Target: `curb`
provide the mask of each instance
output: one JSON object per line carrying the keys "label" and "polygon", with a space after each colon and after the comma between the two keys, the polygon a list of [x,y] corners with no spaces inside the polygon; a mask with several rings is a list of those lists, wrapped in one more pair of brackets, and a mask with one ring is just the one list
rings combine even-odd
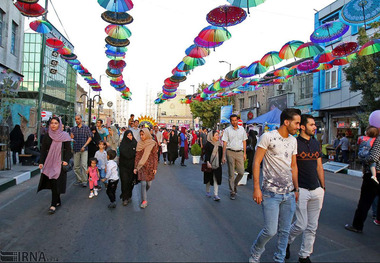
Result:
{"label": "curb", "polygon": [[0,185],[0,192],[4,191],[9,188],[16,185],[20,184],[30,179],[35,176],[40,174],[40,169],[38,168],[35,169],[28,172],[25,172],[16,176],[12,178],[10,178],[4,183]]}

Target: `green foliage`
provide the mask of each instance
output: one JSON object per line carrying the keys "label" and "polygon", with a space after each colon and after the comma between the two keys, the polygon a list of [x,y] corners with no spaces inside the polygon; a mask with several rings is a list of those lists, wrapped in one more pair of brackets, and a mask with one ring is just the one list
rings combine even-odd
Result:
{"label": "green foliage", "polygon": [[17,81],[13,80],[11,74],[13,71],[10,69],[7,70],[2,72],[0,76],[0,117],[2,122],[5,123],[7,122],[8,118],[10,118],[11,114],[10,106],[15,103],[15,98],[17,95],[19,85],[19,81]]}
{"label": "green foliage", "polygon": [[[362,98],[360,105],[363,112],[356,114],[361,123],[361,126],[365,126],[368,122],[368,117],[371,112],[380,108],[380,53],[375,53],[375,54],[364,56],[358,56],[357,59],[352,60],[348,67],[344,69],[346,78],[350,83],[350,91],[354,92],[361,91]],[[380,26],[380,22],[371,23],[371,27],[375,29],[375,34],[369,37],[363,27],[359,29],[359,32],[357,40],[360,46],[371,40],[380,38],[379,28]]]}
{"label": "green foliage", "polygon": [[191,155],[194,156],[200,156],[202,151],[201,152],[201,148],[198,144],[194,144],[193,146],[192,144],[191,151]]}
{"label": "green foliage", "polygon": [[[193,101],[190,105],[190,108],[192,113],[194,117],[195,118],[199,117],[203,123],[203,127],[211,128],[211,129],[215,127],[215,125],[219,122],[220,118],[221,105],[222,106],[224,106],[228,105],[229,98],[224,98],[222,99],[210,100],[201,102],[197,101]],[[199,85],[198,92],[202,91],[202,90],[208,86],[207,84],[203,83]]]}

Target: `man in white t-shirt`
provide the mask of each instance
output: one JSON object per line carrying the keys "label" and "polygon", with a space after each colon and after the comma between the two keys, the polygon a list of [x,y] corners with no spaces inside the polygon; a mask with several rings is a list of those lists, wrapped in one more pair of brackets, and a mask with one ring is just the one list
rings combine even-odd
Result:
{"label": "man in white t-shirt", "polygon": [[[279,129],[264,133],[260,138],[256,152],[253,167],[254,187],[253,200],[263,206],[264,222],[264,226],[251,248],[251,256],[248,262],[259,262],[261,256],[265,249],[265,245],[273,236],[278,235],[277,247],[274,256],[274,262],[284,262],[290,229],[295,210],[299,192],[298,185],[298,174],[296,158],[297,152],[297,141],[294,136],[300,127],[301,113],[299,109],[285,109],[281,114],[281,125]],[[260,189],[259,181],[260,173],[260,165],[263,160],[263,176],[262,189]]]}

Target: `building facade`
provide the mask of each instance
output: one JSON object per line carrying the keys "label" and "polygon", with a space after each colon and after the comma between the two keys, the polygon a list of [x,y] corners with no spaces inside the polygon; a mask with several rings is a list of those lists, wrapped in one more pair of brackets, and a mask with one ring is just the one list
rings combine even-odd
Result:
{"label": "building facade", "polygon": [[128,127],[128,120],[130,115],[129,110],[129,102],[121,97],[120,94],[117,94],[116,97],[116,105],[115,118],[115,122],[121,127]]}

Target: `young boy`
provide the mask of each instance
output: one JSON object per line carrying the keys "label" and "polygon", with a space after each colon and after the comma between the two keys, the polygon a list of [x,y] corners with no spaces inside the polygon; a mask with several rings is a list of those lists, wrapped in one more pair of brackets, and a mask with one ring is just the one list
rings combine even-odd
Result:
{"label": "young boy", "polygon": [[[98,164],[97,165],[99,172],[100,175],[98,185],[98,190],[101,190],[100,181],[106,177],[106,169],[107,157],[107,153],[105,150],[107,146],[106,145],[105,141],[100,141],[98,147],[99,145],[99,150],[96,152],[94,157],[98,160]],[[107,181],[104,181],[104,184],[107,189]]]}
{"label": "young boy", "polygon": [[108,206],[108,208],[116,208],[116,191],[119,180],[118,172],[118,168],[117,164],[114,160],[116,157],[116,151],[112,150],[108,150],[107,153],[107,157],[108,161],[106,167],[107,172],[106,173],[106,177],[102,179],[102,182],[108,181],[107,191],[106,192],[109,198],[111,203]]}
{"label": "young boy", "polygon": [[167,157],[167,140],[164,138],[162,143],[161,146],[163,157],[165,166],[167,163],[166,161]]}

